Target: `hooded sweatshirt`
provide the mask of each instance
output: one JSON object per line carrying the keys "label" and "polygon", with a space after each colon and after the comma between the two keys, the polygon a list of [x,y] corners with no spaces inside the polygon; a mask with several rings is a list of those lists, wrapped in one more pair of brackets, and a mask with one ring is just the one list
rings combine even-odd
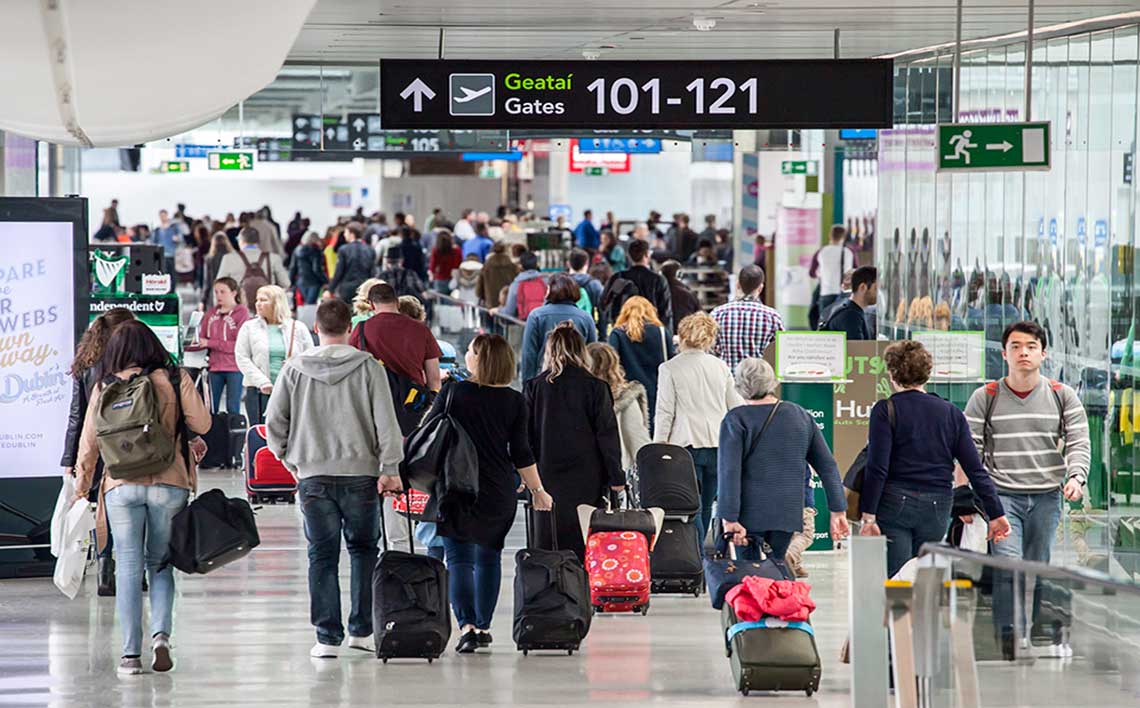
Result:
{"label": "hooded sweatshirt", "polygon": [[300,479],[318,476],[396,476],[403,457],[401,435],[385,370],[370,354],[347,345],[334,344],[317,347],[289,360],[282,370],[270,398],[266,416],[268,448]]}

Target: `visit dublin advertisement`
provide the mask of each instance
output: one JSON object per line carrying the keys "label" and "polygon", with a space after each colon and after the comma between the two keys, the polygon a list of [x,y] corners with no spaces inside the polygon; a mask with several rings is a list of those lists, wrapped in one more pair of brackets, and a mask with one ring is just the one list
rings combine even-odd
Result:
{"label": "visit dublin advertisement", "polygon": [[58,460],[62,449],[71,392],[68,370],[73,353],[75,332],[75,264],[72,222],[14,222],[0,222],[0,299],[0,478],[59,475]]}

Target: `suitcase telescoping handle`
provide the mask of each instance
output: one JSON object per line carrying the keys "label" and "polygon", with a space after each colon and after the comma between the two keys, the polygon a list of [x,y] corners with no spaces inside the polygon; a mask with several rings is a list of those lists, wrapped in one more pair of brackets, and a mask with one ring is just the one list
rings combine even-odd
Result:
{"label": "suitcase telescoping handle", "polygon": [[[531,524],[531,511],[541,513],[533,505],[533,498],[527,500],[524,518],[526,527],[527,547],[533,547],[533,534]],[[549,521],[552,547],[553,551],[559,551],[556,520],[554,512],[554,503],[552,502],[551,509],[547,512]]]}
{"label": "suitcase telescoping handle", "polygon": [[[414,554],[414,531],[411,516],[412,505],[410,495],[410,487],[406,487],[403,493],[408,512],[405,516],[407,520],[409,549],[410,553]],[[385,551],[389,550],[388,535],[386,525],[384,522],[385,506],[385,497],[381,497],[380,509],[381,533],[383,543],[383,547]]]}

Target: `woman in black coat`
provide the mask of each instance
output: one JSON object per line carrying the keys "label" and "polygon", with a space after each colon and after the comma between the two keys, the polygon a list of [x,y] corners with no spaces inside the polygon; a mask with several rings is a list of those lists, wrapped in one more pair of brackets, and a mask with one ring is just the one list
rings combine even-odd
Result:
{"label": "woman in black coat", "polygon": [[322,287],[328,284],[329,280],[325,270],[325,256],[321,245],[322,241],[318,234],[311,232],[305,239],[304,243],[293,253],[290,269],[290,278],[293,285],[301,291],[304,304],[316,304]]}
{"label": "woman in black coat", "polygon": [[[621,465],[621,443],[609,385],[589,373],[589,361],[585,340],[571,323],[561,323],[548,336],[545,349],[544,370],[536,377],[527,382],[525,391],[530,413],[530,439],[543,483],[554,500],[558,549],[573,550],[584,563],[585,545],[577,513],[579,504],[602,506],[608,489],[622,490],[626,482]],[[553,549],[548,523],[535,523],[533,530],[537,548]]]}

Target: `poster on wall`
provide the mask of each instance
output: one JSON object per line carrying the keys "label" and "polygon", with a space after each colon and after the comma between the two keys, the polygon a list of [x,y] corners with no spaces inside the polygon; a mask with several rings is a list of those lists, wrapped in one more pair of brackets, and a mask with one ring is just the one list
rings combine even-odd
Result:
{"label": "poster on wall", "polygon": [[817,208],[798,208],[780,207],[778,214],[776,236],[776,249],[780,262],[778,268],[777,310],[790,306],[810,307],[813,285],[809,273],[812,256],[820,246],[820,228],[821,211]]}
{"label": "poster on wall", "polygon": [[0,222],[0,350],[0,474],[0,478],[59,476],[59,465],[71,396],[71,379],[68,373],[73,354],[75,335],[75,283],[85,280],[75,269],[73,222]]}

